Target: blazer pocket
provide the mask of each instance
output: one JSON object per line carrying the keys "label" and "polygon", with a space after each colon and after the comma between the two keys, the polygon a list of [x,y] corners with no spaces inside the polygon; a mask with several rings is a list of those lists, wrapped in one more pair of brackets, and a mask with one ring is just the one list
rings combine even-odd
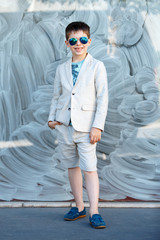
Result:
{"label": "blazer pocket", "polygon": [[87,105],[82,105],[82,110],[87,111],[96,111],[96,106],[94,105],[89,105],[85,104]]}
{"label": "blazer pocket", "polygon": [[62,102],[61,104],[57,104],[56,109],[62,109],[63,105]]}

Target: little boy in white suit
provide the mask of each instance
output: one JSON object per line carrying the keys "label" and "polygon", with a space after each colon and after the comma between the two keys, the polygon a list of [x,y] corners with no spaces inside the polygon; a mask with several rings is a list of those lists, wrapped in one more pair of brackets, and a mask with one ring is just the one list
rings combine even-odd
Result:
{"label": "little boy in white suit", "polygon": [[102,62],[93,58],[87,51],[87,50],[91,43],[89,26],[83,22],[73,22],[68,25],[66,29],[66,46],[72,51],[72,58],[57,67],[54,85],[54,92],[49,114],[48,123],[49,127],[57,131],[61,160],[64,166],[68,168],[68,174],[72,191],[76,204],[64,217],[65,220],[72,221],[86,216],[86,210],[84,206],[83,197],[82,170],[84,173],[86,185],[90,206],[90,213],[89,220],[92,227],[97,228],[105,228],[106,226],[104,221],[98,211],[99,187],[99,183],[97,170],[96,144],[101,138],[101,133],[104,129],[105,120],[107,112],[108,102],[108,91],[106,70]]}

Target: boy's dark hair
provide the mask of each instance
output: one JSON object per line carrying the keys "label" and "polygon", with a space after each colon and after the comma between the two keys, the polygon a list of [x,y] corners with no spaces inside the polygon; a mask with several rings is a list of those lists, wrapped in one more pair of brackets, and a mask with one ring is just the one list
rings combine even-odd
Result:
{"label": "boy's dark hair", "polygon": [[85,33],[87,34],[88,38],[90,38],[90,28],[86,23],[79,21],[75,21],[77,22],[73,22],[69,24],[66,28],[65,32],[66,34],[66,40],[68,40],[69,36],[69,35],[72,31],[76,31],[74,32],[81,30]]}

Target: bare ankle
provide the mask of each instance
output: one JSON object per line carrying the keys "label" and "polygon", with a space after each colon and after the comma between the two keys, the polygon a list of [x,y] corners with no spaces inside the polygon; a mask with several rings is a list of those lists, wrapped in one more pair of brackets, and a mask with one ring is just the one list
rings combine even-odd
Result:
{"label": "bare ankle", "polygon": [[84,204],[82,205],[77,205],[78,211],[80,212],[84,210]]}
{"label": "bare ankle", "polygon": [[91,217],[95,214],[99,214],[99,211],[97,210],[93,210],[95,211],[90,211],[90,215]]}

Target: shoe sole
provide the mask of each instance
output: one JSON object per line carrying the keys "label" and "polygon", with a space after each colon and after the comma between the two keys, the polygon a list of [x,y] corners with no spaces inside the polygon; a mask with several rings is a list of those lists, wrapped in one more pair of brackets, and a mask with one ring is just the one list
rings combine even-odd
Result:
{"label": "shoe sole", "polygon": [[64,220],[69,221],[74,221],[78,219],[86,217],[86,215],[80,215],[82,216],[78,216],[78,217],[73,219],[65,218],[64,219]]}
{"label": "shoe sole", "polygon": [[93,223],[90,223],[91,226],[96,229],[102,229],[106,228],[105,224],[104,226],[98,226],[96,227],[91,224]]}

